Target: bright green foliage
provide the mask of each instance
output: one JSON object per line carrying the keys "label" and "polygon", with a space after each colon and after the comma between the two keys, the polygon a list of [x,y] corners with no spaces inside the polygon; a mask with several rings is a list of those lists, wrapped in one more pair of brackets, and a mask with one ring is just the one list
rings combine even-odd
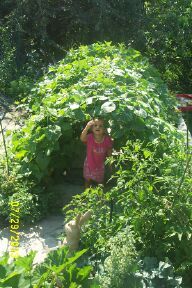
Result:
{"label": "bright green foliage", "polygon": [[175,277],[172,265],[169,261],[163,262],[162,261],[158,263],[157,258],[153,257],[145,257],[143,261],[139,260],[137,253],[134,246],[134,239],[132,231],[127,227],[122,231],[118,232],[109,242],[110,250],[110,255],[106,259],[100,273],[99,272],[98,278],[102,288],[122,288],[126,287],[133,288],[140,288],[151,287],[160,288],[164,287],[169,288],[179,288],[182,281],[182,277]]}
{"label": "bright green foliage", "polygon": [[[100,188],[90,190],[86,190],[83,194],[75,196],[71,203],[64,208],[66,214],[71,220],[79,211],[83,212],[92,208],[93,214],[82,237],[83,245],[89,248],[100,260],[104,260],[110,252],[108,243],[114,235],[128,224],[134,232],[136,239],[136,248],[142,258],[146,256],[150,256],[156,257],[158,261],[164,261],[168,257],[179,275],[182,275],[185,284],[190,283],[191,279],[192,260],[192,247],[191,243],[192,227],[191,207],[192,200],[191,187],[192,183],[191,176],[192,170],[191,160],[189,164],[184,178],[184,169],[188,160],[180,141],[176,138],[171,141],[164,134],[152,143],[146,143],[139,141],[128,141],[125,147],[122,147],[119,155],[113,156],[110,161],[113,164],[116,171],[113,176],[113,188],[105,194]],[[111,200],[113,204],[113,210],[111,207]]]}
{"label": "bright green foliage", "polygon": [[161,261],[158,263],[157,259],[154,257],[145,257],[143,261],[140,262],[141,266],[142,266],[140,271],[136,273],[136,276],[142,280],[141,283],[140,287],[144,288],[145,287],[155,287],[160,288],[164,287],[169,288],[178,288],[185,287],[180,284],[183,284],[182,279],[181,277],[174,276],[174,270],[169,260],[167,260],[167,258],[165,262]]}
{"label": "bright green foliage", "polygon": [[[142,252],[145,255],[157,256],[159,260],[167,256],[178,270],[187,269],[192,266],[191,259],[192,254],[191,236],[192,228],[191,207],[192,198],[191,189],[191,161],[184,179],[183,180],[184,167],[187,162],[187,158],[182,151],[182,146],[180,146],[178,141],[173,142],[168,145],[160,138],[159,140],[146,146],[141,145],[139,142],[132,143],[128,142],[126,146],[122,151],[123,152],[118,158],[117,166],[118,170],[116,175],[117,179],[117,186],[111,191],[116,202],[118,202],[117,207],[118,211],[126,215],[132,225],[134,230],[141,240]],[[164,152],[161,158],[158,156],[162,149]]]}
{"label": "bright green foliage", "polygon": [[165,85],[162,81],[159,74],[138,51],[127,49],[122,45],[114,46],[110,43],[101,44],[97,43],[89,46],[82,46],[77,50],[71,50],[64,59],[54,66],[49,68],[48,72],[32,91],[29,102],[30,116],[25,125],[19,132],[13,134],[12,141],[12,162],[19,174],[38,183],[42,181],[54,169],[61,172],[73,164],[73,160],[82,156],[85,149],[79,139],[80,133],[89,119],[96,116],[102,116],[111,130],[110,134],[114,139],[116,154],[110,159],[115,167],[111,183],[112,189],[105,194],[100,187],[88,190],[74,198],[72,202],[65,209],[67,216],[66,220],[74,218],[80,212],[84,212],[91,208],[93,214],[82,235],[82,245],[90,251],[94,268],[97,270],[97,264],[105,259],[110,253],[109,242],[111,238],[128,225],[131,225],[136,237],[136,248],[143,258],[147,256],[155,256],[158,261],[165,261],[166,256],[170,259],[178,275],[182,275],[185,281],[190,281],[191,257],[191,189],[190,164],[184,178],[184,170],[183,166],[186,161],[183,144],[183,136],[176,130],[177,118],[174,97],[170,96]]}
{"label": "bright green foliage", "polygon": [[[42,200],[41,210],[39,206],[39,200],[43,196],[39,195],[40,189],[34,188],[34,184],[28,181],[24,181],[19,179],[19,175],[15,175],[13,170],[10,176],[5,173],[2,169],[0,169],[1,173],[0,174],[0,208],[1,206],[0,213],[0,217],[10,219],[10,201],[19,201],[19,211],[18,213],[22,226],[23,222],[32,223],[37,220],[46,212],[47,208],[45,199]],[[34,192],[31,194],[32,187]]]}
{"label": "bright green foliage", "polygon": [[173,126],[177,118],[174,111],[175,107],[175,99],[169,95],[166,85],[162,81],[159,74],[139,52],[130,48],[126,49],[123,45],[115,46],[109,43],[101,44],[97,43],[89,46],[82,46],[77,50],[71,50],[64,59],[55,66],[51,67],[40,83],[36,85],[30,97],[31,117],[21,131],[13,135],[13,146],[14,160],[19,163],[21,173],[27,176],[31,175],[37,182],[48,174],[51,169],[63,170],[70,166],[73,159],[82,155],[83,146],[79,140],[80,133],[87,121],[93,117],[100,115],[104,117],[108,126],[111,130],[111,135],[115,140],[115,147],[120,148],[129,139],[143,139],[147,142],[153,140],[162,133],[178,136],[178,134]]}
{"label": "bright green foliage", "polygon": [[106,259],[104,263],[103,271],[98,277],[102,288],[121,288],[128,287],[132,288],[137,287],[139,288],[141,283],[139,279],[135,275],[136,271],[138,271],[138,267],[137,262],[138,262],[137,255],[134,245],[134,239],[131,230],[127,227],[125,230],[120,232],[109,241],[110,255]]}
{"label": "bright green foliage", "polygon": [[0,263],[0,283],[1,287],[24,288],[49,288],[61,287],[82,288],[89,288],[93,287],[90,280],[88,279],[91,271],[92,270],[91,266],[79,266],[79,260],[86,251],[85,249],[74,254],[69,256],[68,249],[64,247],[49,253],[47,257],[43,263],[39,264],[34,267],[33,262],[35,256],[35,252],[30,252],[30,254],[24,257],[20,257],[10,263],[10,260],[8,254],[6,254],[1,258]]}

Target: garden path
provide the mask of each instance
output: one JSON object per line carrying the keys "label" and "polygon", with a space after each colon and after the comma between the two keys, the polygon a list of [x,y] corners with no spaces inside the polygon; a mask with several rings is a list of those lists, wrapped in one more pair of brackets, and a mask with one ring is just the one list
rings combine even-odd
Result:
{"label": "garden path", "polygon": [[[3,117],[2,124],[2,126],[4,134],[4,136],[7,130],[14,131],[20,128],[21,126],[21,120],[20,116],[21,112],[18,111],[13,107],[10,111],[6,113],[4,117],[3,116],[3,113],[0,109],[0,120]],[[0,130],[0,154],[4,153],[3,141],[1,127]],[[9,141],[10,137],[6,137],[6,143]]]}
{"label": "garden path", "polygon": [[[35,224],[25,228],[20,231],[20,256],[25,255],[32,250],[36,250],[37,252],[35,259],[35,262],[38,263],[42,261],[46,255],[49,249],[56,247],[59,243],[58,237],[63,233],[64,229],[64,216],[60,214],[56,215],[49,215],[44,219]],[[73,195],[81,193],[84,189],[82,183],[78,185],[76,180],[70,183],[68,182],[49,187],[49,192],[54,189],[59,190],[59,195],[62,197],[59,199],[61,207],[68,203]],[[18,129],[21,125],[22,120],[20,116],[21,112],[16,110],[14,107],[11,107],[10,111],[6,113],[4,117],[3,116],[3,110],[0,109],[0,118],[3,117],[2,124],[4,133],[8,130],[13,131]],[[6,227],[0,231],[0,256],[6,251],[8,250],[9,241],[10,237],[10,228]],[[2,133],[0,133],[0,154],[4,155],[5,151],[4,152]],[[6,137],[6,142],[9,142],[9,137]]]}
{"label": "garden path", "polygon": [[[57,246],[58,242],[57,238],[63,231],[63,224],[64,220],[63,216],[59,215],[50,215],[45,219],[41,221],[37,224],[20,231],[20,242],[19,255],[23,256],[32,250],[38,251],[35,257],[35,262],[41,262],[44,258],[49,248]],[[3,229],[0,233],[0,256],[6,251],[8,251],[9,242],[10,236],[9,227]]]}
{"label": "garden path", "polygon": [[[53,248],[59,245],[59,238],[64,231],[64,216],[60,214],[55,215],[49,215],[44,219],[35,224],[20,230],[20,247],[19,253],[22,257],[32,250],[38,251],[37,252],[33,263],[39,263],[43,261],[48,252],[50,248]],[[59,189],[59,193],[63,191],[63,195],[67,195],[68,199],[64,196],[65,200],[65,203],[70,201],[71,196],[83,191],[83,186],[75,184],[69,183],[54,185],[55,189]],[[6,227],[0,231],[0,256],[6,251],[8,250],[9,241],[10,237],[10,228]],[[59,199],[62,205],[63,199]]]}

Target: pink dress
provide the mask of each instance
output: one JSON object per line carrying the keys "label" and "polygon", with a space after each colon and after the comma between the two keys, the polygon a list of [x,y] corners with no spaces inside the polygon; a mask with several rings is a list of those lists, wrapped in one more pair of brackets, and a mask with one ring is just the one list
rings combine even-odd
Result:
{"label": "pink dress", "polygon": [[98,183],[103,183],[104,179],[104,168],[105,160],[107,155],[107,151],[113,146],[113,143],[111,139],[108,135],[104,135],[104,140],[100,143],[95,142],[94,136],[93,133],[91,133],[87,135],[87,143],[86,141],[87,147],[87,155],[84,164],[84,168],[83,175],[86,180],[92,179]]}

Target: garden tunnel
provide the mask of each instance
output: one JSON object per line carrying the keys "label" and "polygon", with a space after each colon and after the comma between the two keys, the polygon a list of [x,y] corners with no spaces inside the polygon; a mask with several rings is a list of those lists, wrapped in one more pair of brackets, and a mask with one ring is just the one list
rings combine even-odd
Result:
{"label": "garden tunnel", "polygon": [[66,57],[56,65],[49,68],[47,73],[31,92],[29,107],[32,115],[20,132],[13,134],[13,152],[15,156],[15,161],[19,162],[20,171],[28,177],[32,177],[38,182],[49,176],[51,171],[55,171],[58,176],[66,170],[71,171],[79,170],[78,178],[81,173],[85,154],[85,146],[81,143],[79,138],[82,130],[91,118],[99,116],[103,117],[110,131],[110,135],[114,140],[114,148],[118,150],[129,140],[140,139],[147,142],[159,137],[162,133],[175,134],[178,117],[175,112],[176,102],[175,97],[170,95],[158,72],[140,52],[122,45],[115,46],[108,43],[96,43],[89,46],[82,46],[76,50],[70,50]]}

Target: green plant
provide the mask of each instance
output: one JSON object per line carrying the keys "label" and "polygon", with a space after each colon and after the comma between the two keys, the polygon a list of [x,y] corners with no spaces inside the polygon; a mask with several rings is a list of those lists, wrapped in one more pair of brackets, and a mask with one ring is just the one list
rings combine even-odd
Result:
{"label": "green plant", "polygon": [[166,131],[170,136],[177,134],[172,125],[176,125],[178,117],[174,111],[176,103],[174,97],[170,96],[166,86],[162,81],[160,75],[139,52],[132,49],[128,49],[123,45],[115,46],[110,43],[98,43],[88,46],[82,46],[76,50],[71,50],[64,59],[54,66],[50,67],[48,72],[43,78],[32,90],[29,100],[29,105],[32,115],[21,130],[13,135],[12,144],[13,161],[19,164],[19,173],[40,182],[53,170],[63,171],[73,163],[73,159],[82,155],[83,146],[79,140],[79,134],[86,121],[95,116],[102,115],[111,131],[111,135],[115,140],[115,148],[119,149],[129,139],[143,139],[150,141]]}
{"label": "green plant", "polygon": [[169,87],[173,91],[179,91],[182,93],[191,93],[191,66],[189,60],[191,56],[191,44],[190,39],[191,21],[192,10],[191,3],[189,0],[184,1],[180,0],[172,6],[172,1],[169,0],[165,1],[152,2],[145,1],[146,12],[144,33],[146,38],[146,54],[154,64],[158,68]]}
{"label": "green plant", "polygon": [[31,78],[27,76],[20,76],[18,79],[11,81],[7,89],[7,93],[12,97],[18,100],[18,99],[22,99],[28,96],[30,92],[30,91],[34,85],[34,80]]}
{"label": "green plant", "polygon": [[33,264],[34,258],[36,253],[31,250],[30,254],[24,257],[19,257],[10,263],[9,254],[4,254],[0,261],[0,281],[1,287],[24,288],[43,288],[68,287],[80,288],[89,287],[97,287],[92,285],[92,280],[88,278],[92,269],[90,266],[80,266],[79,260],[86,251],[87,250],[83,250],[73,254],[74,255],[69,255],[68,250],[65,246],[56,250],[50,252],[44,262],[35,266],[35,268]]}
{"label": "green plant", "polygon": [[144,145],[138,141],[134,143],[128,142],[126,147],[122,149],[122,154],[117,157],[119,160],[115,163],[119,168],[116,174],[117,180],[117,185],[113,190],[114,199],[118,202],[117,211],[122,214],[127,215],[128,221],[134,228],[135,233],[139,236],[137,249],[141,250],[143,256],[148,255],[155,256],[160,260],[166,257],[170,259],[179,275],[185,276],[183,281],[188,281],[189,274],[186,278],[185,271],[191,270],[191,255],[192,251],[191,240],[191,195],[191,164],[189,165],[184,178],[183,175],[189,156],[184,153],[184,149],[180,141],[165,143],[161,138],[152,144]]}
{"label": "green plant", "polygon": [[0,208],[1,206],[0,217],[3,219],[10,219],[10,202],[15,201],[19,203],[19,210],[18,214],[22,224],[31,223],[39,220],[42,216],[46,214],[48,205],[47,196],[44,196],[43,192],[41,188],[36,186],[32,181],[21,180],[22,175],[16,174],[14,170],[10,171],[10,176],[4,171],[0,169],[1,173],[0,178]]}
{"label": "green plant", "polygon": [[18,288],[31,287],[33,261],[35,256],[35,252],[30,252],[28,256],[23,257],[19,257],[18,259],[10,261],[9,255],[10,254],[6,253],[1,257],[0,264],[0,281],[1,287],[7,287]]}
{"label": "green plant", "polygon": [[72,200],[69,204],[64,206],[63,210],[65,213],[66,221],[74,218],[79,213],[84,213],[88,210],[92,210],[92,217],[85,226],[81,238],[84,247],[89,248],[89,255],[96,255],[92,258],[94,258],[95,266],[97,266],[97,260],[105,259],[109,251],[109,247],[107,246],[108,240],[112,237],[119,226],[119,222],[114,223],[110,223],[110,209],[109,205],[110,201],[109,194],[104,194],[102,187],[97,187],[94,189],[87,189],[81,194],[74,196]]}
{"label": "green plant", "polygon": [[139,279],[135,277],[135,273],[138,269],[137,258],[138,256],[134,246],[134,238],[131,230],[127,226],[125,229],[120,231],[113,237],[108,241],[110,251],[110,255],[105,259],[103,267],[103,271],[100,272],[98,276],[99,282],[102,288],[108,288],[108,287],[112,288],[137,287],[141,287]]}
{"label": "green plant", "polygon": [[76,252],[74,255],[68,256],[68,249],[65,247],[59,249],[55,251],[50,252],[44,263],[34,269],[34,282],[37,287],[55,287],[55,285],[66,287],[90,287],[86,285],[91,282],[88,279],[92,268],[89,266],[78,267],[78,260],[86,251],[85,249],[81,251]]}
{"label": "green plant", "polygon": [[174,272],[172,265],[169,260],[164,261],[166,262],[161,261],[158,263],[157,259],[154,257],[145,257],[143,261],[142,262],[141,260],[142,264],[140,262],[140,271],[135,273],[136,277],[138,277],[142,283],[141,287],[146,287],[165,288],[169,288],[173,287],[176,288],[183,287],[182,285],[181,287],[182,281],[182,277],[175,277]]}
{"label": "green plant", "polygon": [[176,277],[172,265],[169,260],[163,261],[158,262],[157,258],[153,257],[146,257],[142,260],[139,260],[138,253],[135,248],[134,243],[134,239],[133,234],[130,228],[126,227],[125,229],[120,231],[113,237],[109,240],[108,244],[110,248],[110,255],[105,259],[104,263],[101,267],[97,277],[102,288],[122,288],[126,287],[143,288],[147,287],[164,288],[172,287],[177,288],[181,287],[182,279],[181,277]]}
{"label": "green plant", "polygon": [[[191,176],[191,164],[188,168],[183,179],[184,167],[187,161],[187,156],[184,152],[184,148],[181,141],[176,138],[172,141],[166,135],[162,135],[152,143],[147,144],[138,140],[134,142],[128,141],[119,154],[113,156],[110,161],[114,166],[116,170],[113,176],[114,180],[113,187],[106,193],[100,188],[87,190],[80,195],[75,196],[69,205],[64,208],[67,218],[73,218],[79,211],[84,212],[88,209],[92,209],[93,213],[92,218],[87,225],[82,236],[83,247],[89,247],[92,254],[95,254],[95,269],[97,269],[97,262],[102,261],[106,258],[109,252],[107,242],[117,233],[128,224],[131,226],[135,234],[136,244],[136,248],[143,259],[146,255],[154,256],[160,261],[168,257],[173,264],[176,273],[182,276],[184,284],[190,281],[190,274],[186,271],[191,271],[191,255],[192,251],[191,240]],[[112,209],[111,202],[114,204]]]}
{"label": "green plant", "polygon": [[5,92],[9,84],[8,83],[13,79],[13,75],[16,73],[17,69],[15,61],[15,48],[11,40],[11,29],[8,27],[4,27],[1,23],[0,26],[0,35],[1,33],[0,46],[1,51],[0,60],[0,76],[1,88],[1,92]]}

